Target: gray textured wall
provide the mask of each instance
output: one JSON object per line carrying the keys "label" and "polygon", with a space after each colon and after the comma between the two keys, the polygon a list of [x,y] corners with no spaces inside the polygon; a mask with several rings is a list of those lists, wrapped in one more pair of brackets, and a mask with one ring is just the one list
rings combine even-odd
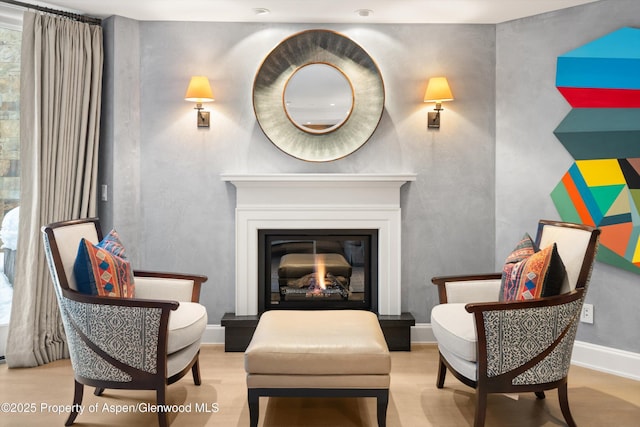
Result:
{"label": "gray textured wall", "polygon": [[139,27],[137,21],[113,17],[103,22],[105,54],[103,88],[99,176],[101,185],[108,185],[107,201],[100,201],[99,212],[105,233],[116,224],[118,230],[127,241],[127,251],[130,257],[137,260],[141,255],[142,237],[140,223],[141,217],[140,192],[140,72]]}
{"label": "gray textured wall", "polygon": [[[108,130],[102,142],[114,155],[106,158],[102,169],[112,170],[112,199],[100,207],[109,215],[127,246],[134,248],[133,266],[139,268],[200,273],[210,276],[202,295],[211,323],[218,323],[224,312],[234,310],[234,222],[235,188],[219,180],[220,173],[247,172],[350,173],[417,172],[417,181],[405,186],[402,192],[403,226],[402,309],[413,313],[419,322],[427,322],[438,295],[429,281],[430,276],[460,272],[492,271],[494,267],[495,95],[495,25],[286,25],[165,22],[137,22],[113,16],[105,26],[105,37],[113,49],[107,52],[106,81],[110,81],[105,97],[112,103],[102,120]],[[372,139],[355,153],[338,161],[318,164],[299,161],[281,152],[263,135],[253,115],[251,91],[254,75],[264,57],[284,38],[309,27],[337,30],[360,44],[377,62],[386,86],[386,108],[380,124]],[[456,100],[446,104],[440,131],[426,130],[426,114],[434,105],[422,102],[428,76],[447,75]],[[211,111],[211,129],[198,129],[192,104],[182,100],[191,75],[208,75],[217,101],[205,107]]]}
{"label": "gray textured wall", "polygon": [[[537,219],[541,217],[555,219],[559,218],[549,194],[574,161],[552,132],[570,110],[570,106],[555,88],[555,69],[557,56],[624,26],[640,27],[640,3],[636,0],[606,0],[591,4],[498,25],[496,36],[497,53],[496,60],[496,263],[502,260],[525,230],[534,233]],[[640,311],[636,310],[640,297],[640,276],[596,262],[586,302],[594,304],[594,325],[581,323],[578,332],[578,340],[640,353]]]}
{"label": "gray textured wall", "polygon": [[[140,22],[114,17],[106,22],[105,108],[103,118],[103,177],[112,187],[110,202],[101,204],[101,213],[118,229],[134,254],[135,267],[203,273],[211,277],[202,294],[212,323],[218,323],[223,313],[234,308],[234,188],[219,181],[220,172],[417,172],[418,180],[403,188],[403,309],[413,312],[419,322],[427,322],[437,294],[427,280],[433,275],[496,270],[524,230],[534,234],[538,218],[559,218],[549,194],[573,161],[552,133],[570,108],[554,87],[556,56],[620,27],[640,25],[640,4],[635,0],[606,0],[588,5],[492,26],[454,25],[282,25]],[[326,28],[340,31],[362,45],[378,63],[385,81],[387,97],[383,120],[373,137],[360,151],[339,161],[323,164],[306,163],[284,155],[266,139],[255,122],[251,105],[251,82],[262,59],[281,39],[306,28]],[[640,351],[638,328],[620,326],[640,324],[634,302],[640,300],[639,276],[599,263],[594,270],[588,301],[595,305],[595,325],[580,324],[578,338],[588,342],[636,352]],[[445,106],[441,131],[427,131],[425,120],[430,106],[421,103],[427,77],[447,74],[457,100]],[[217,102],[210,104],[212,128],[197,130],[192,105],[182,100],[190,75],[205,74],[211,79]]]}

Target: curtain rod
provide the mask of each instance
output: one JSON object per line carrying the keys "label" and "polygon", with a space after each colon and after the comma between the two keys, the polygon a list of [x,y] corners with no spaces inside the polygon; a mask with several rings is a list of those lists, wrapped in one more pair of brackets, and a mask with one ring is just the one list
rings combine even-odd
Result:
{"label": "curtain rod", "polygon": [[56,15],[63,16],[70,19],[94,25],[101,25],[101,19],[93,17],[76,14],[69,12],[57,10],[37,5],[11,0],[0,0],[0,3],[5,3],[21,7],[28,9],[34,9],[43,12]]}

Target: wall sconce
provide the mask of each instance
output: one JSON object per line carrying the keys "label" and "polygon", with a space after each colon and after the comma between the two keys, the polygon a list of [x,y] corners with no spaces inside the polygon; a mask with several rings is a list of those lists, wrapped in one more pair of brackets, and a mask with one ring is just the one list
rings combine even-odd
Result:
{"label": "wall sconce", "polygon": [[190,81],[185,97],[185,101],[196,102],[196,106],[194,109],[198,110],[197,117],[197,127],[209,127],[210,123],[210,113],[207,111],[203,111],[202,103],[215,101],[214,100],[213,94],[207,77],[203,76],[193,76]]}
{"label": "wall sconce", "polygon": [[454,98],[451,91],[446,77],[434,77],[429,79],[423,102],[435,102],[435,112],[428,112],[428,128],[440,128],[440,111],[443,110],[440,103],[447,101],[452,101]]}

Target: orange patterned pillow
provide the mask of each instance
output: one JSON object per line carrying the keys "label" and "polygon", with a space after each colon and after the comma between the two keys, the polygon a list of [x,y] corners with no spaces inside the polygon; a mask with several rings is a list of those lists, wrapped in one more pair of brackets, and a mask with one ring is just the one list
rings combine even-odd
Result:
{"label": "orange patterned pillow", "polygon": [[504,301],[515,300],[529,300],[544,297],[558,295],[563,283],[566,279],[566,270],[557,250],[555,243],[515,263],[505,264],[503,272],[500,300]]}
{"label": "orange patterned pillow", "polygon": [[93,295],[126,298],[133,298],[135,294],[135,285],[132,270],[129,262],[122,258],[82,238],[79,246],[74,268],[75,279],[77,283],[78,291],[86,294]]}

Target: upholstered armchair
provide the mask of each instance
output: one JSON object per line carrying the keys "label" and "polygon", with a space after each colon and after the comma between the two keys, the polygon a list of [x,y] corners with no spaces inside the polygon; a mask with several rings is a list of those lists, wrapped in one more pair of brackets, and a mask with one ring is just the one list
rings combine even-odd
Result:
{"label": "upholstered armchair", "polygon": [[[166,388],[191,371],[196,385],[200,385],[199,360],[200,341],[207,323],[206,308],[198,303],[201,284],[207,280],[205,276],[133,271],[135,298],[89,295],[77,291],[79,283],[74,268],[80,242],[83,238],[92,244],[98,244],[103,238],[98,219],[82,219],[51,224],[42,228],[46,255],[57,298],[66,335],[75,379],[74,408],[79,408],[82,401],[84,385],[95,387],[95,394],[100,396],[105,389],[134,389],[155,390],[159,407],[166,403]],[[162,411],[158,413],[160,427],[168,425],[167,414]],[[71,425],[79,413],[73,409],[64,425]]]}
{"label": "upholstered armchair", "polygon": [[476,409],[474,427],[483,427],[485,418],[487,395],[491,393],[509,393],[534,392],[538,398],[543,399],[545,390],[557,388],[562,413],[569,426],[575,426],[569,407],[567,392],[567,377],[570,365],[572,350],[580,314],[596,253],[600,230],[584,225],[543,220],[539,222],[535,245],[538,249],[555,246],[566,271],[562,283],[554,284],[562,290],[559,295],[523,300],[500,301],[502,273],[479,275],[436,277],[431,280],[438,288],[440,303],[432,309],[431,320],[433,332],[437,340],[439,352],[438,388],[443,388],[447,369],[461,382],[476,389]]}

